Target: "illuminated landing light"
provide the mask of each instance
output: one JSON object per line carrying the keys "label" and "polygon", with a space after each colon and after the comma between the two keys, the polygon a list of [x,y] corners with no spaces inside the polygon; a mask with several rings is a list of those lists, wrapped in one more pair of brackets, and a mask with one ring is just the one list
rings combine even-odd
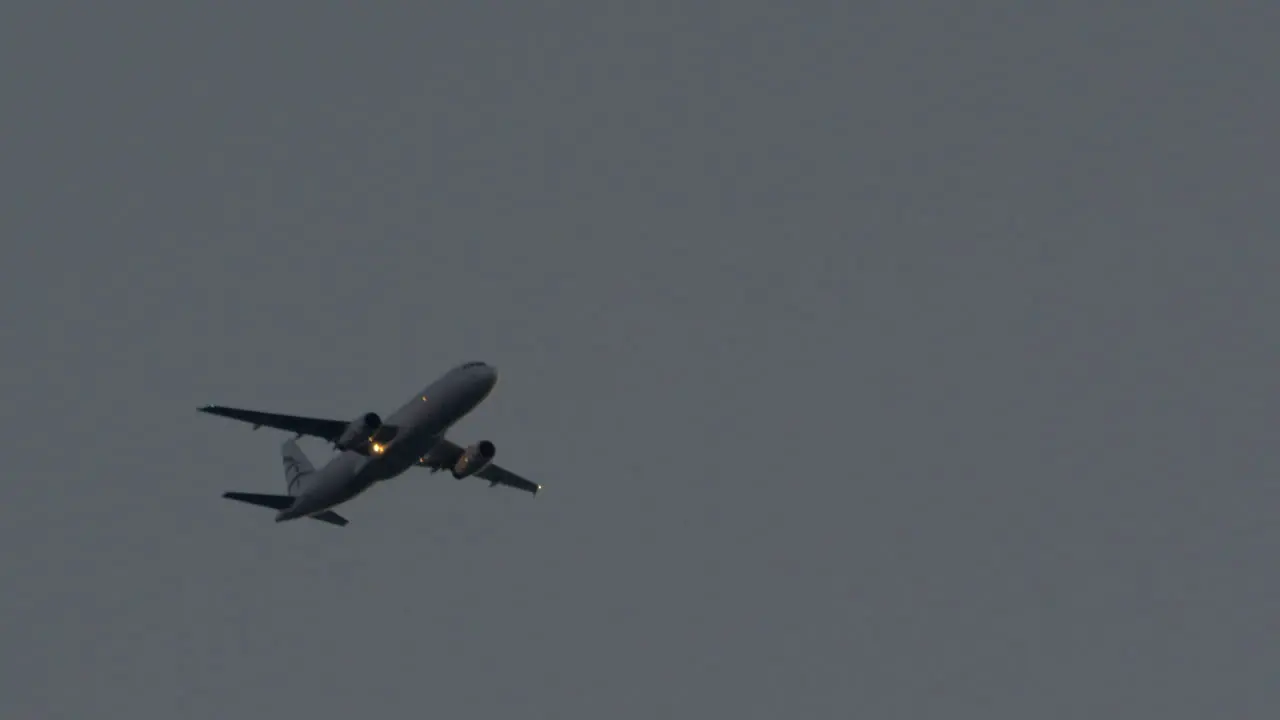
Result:
{"label": "illuminated landing light", "polygon": [[374,442],[371,449],[374,454],[382,454],[385,450],[385,446]]}

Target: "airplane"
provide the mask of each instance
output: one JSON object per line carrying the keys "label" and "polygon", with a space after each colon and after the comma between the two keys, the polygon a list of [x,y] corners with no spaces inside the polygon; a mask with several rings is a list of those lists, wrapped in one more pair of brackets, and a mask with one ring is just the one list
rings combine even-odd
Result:
{"label": "airplane", "polygon": [[[489,481],[491,487],[502,485],[537,494],[543,487],[493,463],[495,443],[484,439],[464,448],[444,437],[449,429],[488,397],[498,382],[497,369],[486,363],[473,360],[452,368],[385,419],[370,411],[350,421],[279,414],[214,405],[203,406],[197,411],[252,424],[255,431],[263,426],[295,433],[280,446],[287,494],[225,492],[221,497],[276,510],[276,523],[305,517],[342,527],[349,522],[333,509],[361,494],[377,483],[389,480],[416,466],[426,468],[433,474],[448,469],[457,481],[473,476]],[[317,470],[295,441],[304,435],[324,439],[341,452]]]}

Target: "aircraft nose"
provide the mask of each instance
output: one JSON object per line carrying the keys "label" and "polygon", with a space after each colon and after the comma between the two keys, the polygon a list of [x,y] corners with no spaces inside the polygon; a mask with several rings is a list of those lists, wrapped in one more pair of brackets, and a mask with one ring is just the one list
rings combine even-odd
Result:
{"label": "aircraft nose", "polygon": [[498,371],[493,365],[486,365],[481,368],[482,374],[486,384],[487,389],[491,390],[498,382]]}

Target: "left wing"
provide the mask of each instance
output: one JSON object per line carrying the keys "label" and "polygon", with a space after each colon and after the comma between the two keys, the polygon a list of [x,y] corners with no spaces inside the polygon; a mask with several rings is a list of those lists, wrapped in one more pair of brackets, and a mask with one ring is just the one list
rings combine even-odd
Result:
{"label": "left wing", "polygon": [[263,426],[283,430],[297,434],[321,438],[330,442],[337,442],[348,425],[345,421],[271,413],[220,406],[211,405],[197,409],[201,412],[253,424],[255,429]]}
{"label": "left wing", "polygon": [[[488,481],[491,487],[499,484],[536,494],[541,490],[542,486],[501,467],[491,462],[475,475]],[[419,460],[418,465],[428,468],[434,472],[451,468],[466,450],[447,439],[442,438],[428,456]]]}

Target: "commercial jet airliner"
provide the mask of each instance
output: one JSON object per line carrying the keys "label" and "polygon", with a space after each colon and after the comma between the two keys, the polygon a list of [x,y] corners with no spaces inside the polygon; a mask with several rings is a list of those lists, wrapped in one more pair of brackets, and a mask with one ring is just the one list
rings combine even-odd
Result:
{"label": "commercial jet airliner", "polygon": [[[366,413],[350,421],[277,414],[219,406],[204,406],[198,411],[253,424],[253,430],[264,426],[291,432],[296,436],[283,442],[281,449],[287,495],[225,492],[222,497],[277,510],[276,522],[308,517],[343,527],[349,522],[333,509],[357,496],[379,481],[389,480],[416,466],[427,468],[433,473],[448,469],[456,480],[474,476],[490,481],[490,488],[499,484],[536,494],[542,487],[493,463],[496,447],[492,441],[481,440],[463,449],[444,437],[447,431],[488,397],[499,380],[496,368],[483,362],[468,362],[452,369],[383,420],[375,413]],[[323,438],[341,452],[317,471],[295,440],[304,436]]]}

